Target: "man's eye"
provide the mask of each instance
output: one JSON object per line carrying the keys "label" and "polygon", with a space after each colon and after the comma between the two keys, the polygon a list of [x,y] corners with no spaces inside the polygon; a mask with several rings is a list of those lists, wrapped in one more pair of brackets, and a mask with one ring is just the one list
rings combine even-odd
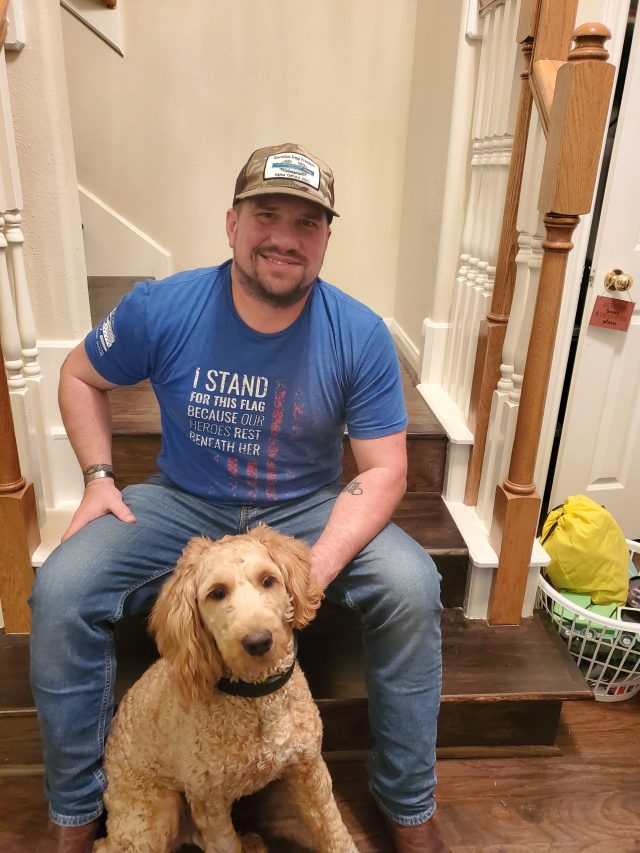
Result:
{"label": "man's eye", "polygon": [[275,583],[276,582],[274,577],[270,576],[267,576],[263,578],[262,583],[263,587],[268,588],[272,587]]}
{"label": "man's eye", "polygon": [[227,593],[226,588],[222,586],[218,586],[211,590],[209,596],[215,600],[221,600],[225,598]]}

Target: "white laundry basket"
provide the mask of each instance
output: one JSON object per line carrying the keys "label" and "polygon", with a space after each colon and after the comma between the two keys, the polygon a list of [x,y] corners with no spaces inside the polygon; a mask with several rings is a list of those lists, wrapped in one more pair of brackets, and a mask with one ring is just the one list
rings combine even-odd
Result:
{"label": "white laundry basket", "polygon": [[[640,692],[640,624],[601,616],[577,605],[558,592],[541,574],[538,580],[537,606],[547,613],[553,625],[568,646],[570,652],[586,679],[597,701],[612,702],[628,699]],[[640,554],[640,544],[627,540],[630,554]]]}

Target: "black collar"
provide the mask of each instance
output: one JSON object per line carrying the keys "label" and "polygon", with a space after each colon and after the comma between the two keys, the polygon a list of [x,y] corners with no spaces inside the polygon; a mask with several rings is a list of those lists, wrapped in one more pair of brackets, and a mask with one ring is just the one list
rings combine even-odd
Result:
{"label": "black collar", "polygon": [[225,694],[250,698],[261,697],[274,693],[288,682],[292,675],[295,667],[297,656],[297,639],[294,635],[293,659],[289,668],[281,674],[271,676],[260,682],[247,682],[239,680],[231,680],[226,678],[222,678],[216,683],[216,688]]}

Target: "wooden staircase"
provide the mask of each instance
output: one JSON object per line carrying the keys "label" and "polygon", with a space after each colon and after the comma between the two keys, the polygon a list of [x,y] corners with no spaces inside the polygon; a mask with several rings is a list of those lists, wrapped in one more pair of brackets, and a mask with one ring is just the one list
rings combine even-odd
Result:
{"label": "wooden staircase", "polygon": [[[468,561],[467,549],[441,497],[448,443],[440,425],[416,390],[408,369],[402,367],[408,415],[409,487],[393,519],[431,553],[442,576],[444,677],[438,739],[439,756],[555,753],[555,737],[563,700],[591,698],[591,693],[558,637],[538,616],[523,621],[519,627],[490,627],[483,622],[465,620],[462,613]],[[315,622],[300,637],[300,659],[324,719],[326,752],[334,754],[350,754],[370,747],[359,625],[353,615],[325,601]],[[0,775],[21,775],[41,772],[41,747],[33,701],[28,686],[28,645],[26,636],[3,637],[0,646]],[[155,469],[155,457],[160,447],[159,416],[156,401],[147,382],[112,392],[114,416],[114,466],[119,487],[146,479]],[[118,699],[155,657],[155,647],[145,632],[143,619],[125,621],[117,630],[118,668],[116,691]],[[136,279],[90,279],[90,293],[94,323],[103,317]],[[345,443],[345,479],[350,479],[355,472],[353,459]]]}

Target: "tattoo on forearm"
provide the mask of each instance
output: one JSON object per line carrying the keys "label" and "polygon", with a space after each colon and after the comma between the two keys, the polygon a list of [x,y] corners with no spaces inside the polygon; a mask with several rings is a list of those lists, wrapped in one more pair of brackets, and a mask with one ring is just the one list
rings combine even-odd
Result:
{"label": "tattoo on forearm", "polygon": [[343,491],[353,495],[363,495],[363,490],[360,483],[356,480],[353,480],[345,487]]}

